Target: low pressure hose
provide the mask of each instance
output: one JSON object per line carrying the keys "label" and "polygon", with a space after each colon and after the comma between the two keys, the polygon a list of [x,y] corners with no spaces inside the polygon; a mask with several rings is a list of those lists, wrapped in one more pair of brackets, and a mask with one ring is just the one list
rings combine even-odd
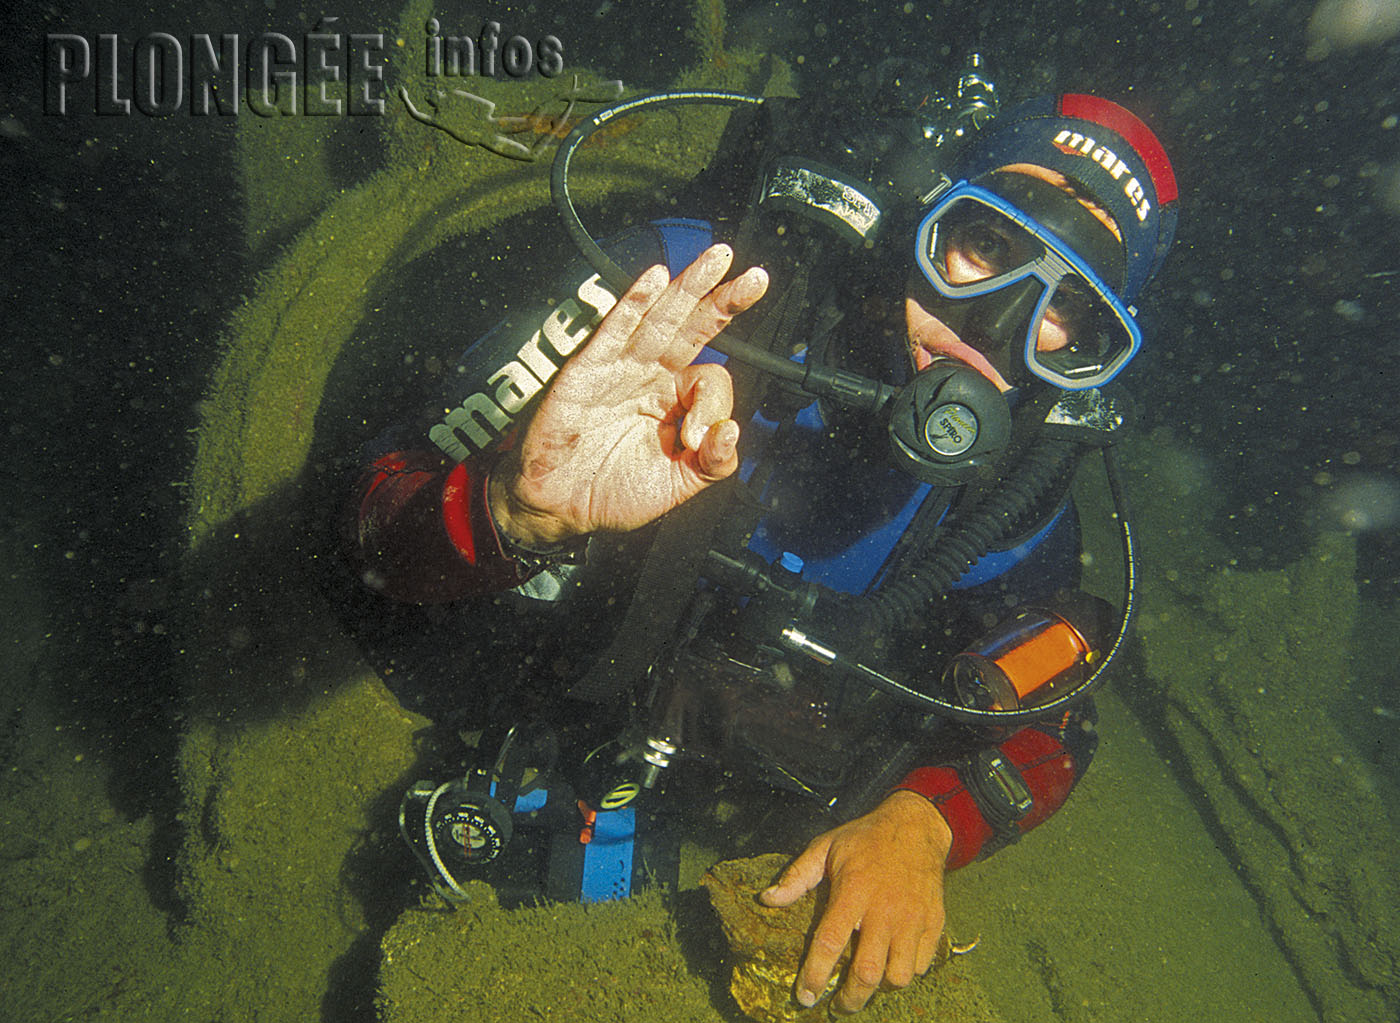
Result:
{"label": "low pressure hose", "polygon": [[[620,295],[630,287],[634,279],[601,248],[584,226],[569,194],[568,172],[576,149],[595,131],[613,119],[642,111],[694,104],[710,104],[728,106],[759,106],[763,97],[712,90],[688,90],[637,97],[600,110],[582,119],[561,143],[551,167],[551,194],[568,236],[604,282]],[[778,378],[793,383],[812,395],[831,398],[846,406],[873,412],[879,411],[895,393],[895,388],[840,370],[798,363],[723,331],[710,341],[708,347]]]}
{"label": "low pressure hose", "polygon": [[965,520],[952,524],[925,549],[909,567],[882,585],[864,601],[868,625],[880,634],[900,627],[917,618],[928,605],[946,591],[1044,497],[1047,490],[1078,455],[1079,445],[1064,439],[1041,438],[1030,447],[1016,472],[1004,481],[999,492],[986,498]]}
{"label": "low pressure hose", "polygon": [[636,113],[644,109],[662,109],[679,105],[710,104],[729,106],[760,105],[763,98],[744,94],[709,90],[689,90],[648,95],[627,100],[597,111],[581,120],[560,145],[551,167],[551,195],[569,236],[588,262],[606,283],[620,294],[628,289],[633,282],[632,276],[622,269],[596,242],[584,226],[573,204],[568,187],[568,173],[575,150],[595,131],[613,119]]}

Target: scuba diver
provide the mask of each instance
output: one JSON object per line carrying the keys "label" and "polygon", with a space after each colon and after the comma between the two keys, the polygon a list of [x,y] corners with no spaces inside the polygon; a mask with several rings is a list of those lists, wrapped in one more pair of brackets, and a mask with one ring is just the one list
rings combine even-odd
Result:
{"label": "scuba diver", "polygon": [[[425,430],[390,429],[364,454],[345,533],[356,575],[389,601],[448,606],[465,639],[452,659],[472,753],[462,777],[413,786],[399,813],[404,837],[446,897],[459,897],[465,877],[506,880],[527,857],[549,896],[594,899],[624,895],[650,865],[639,836],[684,797],[683,771],[750,780],[816,807],[828,823],[760,898],[771,907],[790,904],[825,880],[831,887],[793,992],[804,1007],[835,988],[834,1007],[855,1012],[880,985],[902,987],[930,967],[944,923],[944,875],[1015,840],[1054,814],[1087,768],[1096,744],[1091,699],[1127,632],[1133,593],[1132,538],[1111,458],[1127,414],[1116,380],[1143,343],[1133,302],[1163,261],[1174,230],[1177,189],[1164,148],[1141,120],[1116,103],[1078,93],[1042,98],[998,113],[995,92],[975,61],[946,95],[897,69],[874,99],[846,113],[799,101],[679,93],[624,102],[625,109],[704,101],[738,105],[716,157],[685,198],[710,217],[658,219],[596,245],[567,201],[568,159],[609,111],[580,124],[555,159],[555,195],[587,262],[541,303],[516,309],[463,355],[451,393]],[[1101,451],[1120,510],[1125,584],[1120,608],[1076,591],[1082,559],[1069,482],[1082,458]],[[840,978],[832,977],[848,944],[853,957]]]}

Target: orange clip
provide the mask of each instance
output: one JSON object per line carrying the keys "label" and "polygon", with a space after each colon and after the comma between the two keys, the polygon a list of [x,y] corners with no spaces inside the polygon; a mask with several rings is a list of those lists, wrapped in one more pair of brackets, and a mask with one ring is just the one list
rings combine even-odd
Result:
{"label": "orange clip", "polygon": [[580,799],[576,803],[584,822],[579,834],[579,842],[583,845],[589,844],[594,837],[597,811],[593,809],[584,801]]}

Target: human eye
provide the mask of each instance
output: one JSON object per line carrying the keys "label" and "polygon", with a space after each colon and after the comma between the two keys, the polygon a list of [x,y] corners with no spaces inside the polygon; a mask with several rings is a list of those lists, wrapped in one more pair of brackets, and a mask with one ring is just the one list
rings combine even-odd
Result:
{"label": "human eye", "polygon": [[958,253],[987,276],[998,274],[1012,267],[1015,261],[1014,245],[1006,233],[992,224],[984,222],[970,222],[960,226],[954,240],[954,246]]}

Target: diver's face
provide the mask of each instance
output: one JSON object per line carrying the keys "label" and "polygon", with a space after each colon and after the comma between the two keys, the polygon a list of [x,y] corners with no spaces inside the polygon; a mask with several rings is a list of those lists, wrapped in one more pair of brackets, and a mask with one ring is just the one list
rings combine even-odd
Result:
{"label": "diver's face", "polygon": [[[1017,250],[1020,239],[1000,232],[996,217],[980,222],[974,219],[950,227],[941,255],[944,278],[952,284],[976,283],[1023,264],[1030,256]],[[977,336],[976,326],[963,325],[961,333],[939,317],[912,294],[906,297],[906,330],[916,371],[926,369],[937,355],[949,357],[973,367],[1004,392],[1013,387],[983,353],[996,341]],[[1082,298],[1067,289],[1060,289],[1040,322],[1035,345],[1040,352],[1055,352],[1072,344],[1082,314]],[[1038,177],[1073,193],[1068,180],[1054,171],[1029,165],[1018,165],[1005,169]],[[1086,206],[1117,235],[1117,228],[1103,212],[1086,202]]]}

